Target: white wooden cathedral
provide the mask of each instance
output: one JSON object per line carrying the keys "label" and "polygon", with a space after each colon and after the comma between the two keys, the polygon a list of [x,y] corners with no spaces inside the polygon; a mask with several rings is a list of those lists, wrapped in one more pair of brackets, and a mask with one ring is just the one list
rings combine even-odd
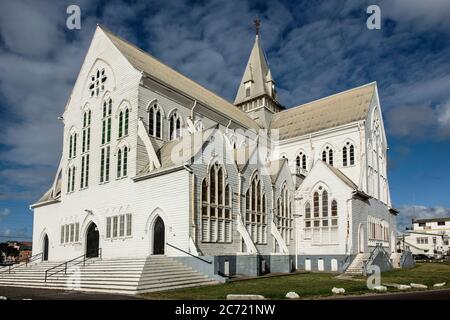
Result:
{"label": "white wooden cathedral", "polygon": [[215,278],[242,274],[255,276],[270,272],[291,272],[296,269],[342,272],[363,266],[375,250],[384,253],[377,258],[382,269],[391,268],[395,254],[396,210],[392,208],[387,173],[387,153],[388,147],[376,83],[371,83],[291,108],[285,108],[278,99],[276,85],[257,33],[235,100],[231,103],[171,68],[129,42],[98,26],[62,116],[64,129],[61,159],[52,187],[32,206],[34,213],[33,236],[33,253],[43,253],[43,260],[61,262],[81,256],[106,261],[116,259],[146,259],[153,256],[164,256],[175,260],[199,272]]}

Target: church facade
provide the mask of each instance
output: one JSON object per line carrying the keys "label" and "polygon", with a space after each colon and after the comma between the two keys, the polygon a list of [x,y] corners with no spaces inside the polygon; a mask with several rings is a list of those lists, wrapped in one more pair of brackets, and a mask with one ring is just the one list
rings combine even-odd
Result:
{"label": "church facade", "polygon": [[105,259],[129,258],[163,254],[177,259],[197,270],[212,275],[258,275],[270,272],[290,272],[296,269],[343,272],[358,255],[370,253],[379,246],[389,253],[395,251],[396,210],[392,208],[387,175],[387,142],[376,83],[372,83],[289,109],[284,108],[278,99],[275,83],[257,33],[234,103],[230,103],[102,27],[98,26],[63,114],[64,140],[60,163],[52,187],[34,204],[33,253],[43,252],[44,260],[65,261],[83,255]]}

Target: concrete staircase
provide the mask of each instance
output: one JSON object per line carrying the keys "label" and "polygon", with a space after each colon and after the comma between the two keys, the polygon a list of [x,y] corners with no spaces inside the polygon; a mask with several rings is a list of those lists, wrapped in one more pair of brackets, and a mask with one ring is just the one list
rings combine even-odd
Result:
{"label": "concrete staircase", "polygon": [[[133,294],[215,284],[218,282],[186,266],[174,259],[164,256],[151,256],[147,258],[135,259],[89,259],[84,267],[83,264],[68,268],[67,275],[63,271],[50,276],[45,283],[45,271],[61,263],[59,262],[45,262],[35,263],[12,270],[11,274],[5,273],[0,273],[0,286],[48,288],[71,290]],[[64,268],[58,268],[49,273],[53,272]]]}
{"label": "concrete staircase", "polygon": [[368,260],[370,256],[370,252],[366,252],[368,253],[359,253],[352,262],[345,272],[345,274],[356,275],[362,275],[363,273],[363,267]]}

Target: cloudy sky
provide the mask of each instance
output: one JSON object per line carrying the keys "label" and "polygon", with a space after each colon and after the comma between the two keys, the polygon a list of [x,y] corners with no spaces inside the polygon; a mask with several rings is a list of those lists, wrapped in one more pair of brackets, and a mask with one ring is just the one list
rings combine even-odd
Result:
{"label": "cloudy sky", "polygon": [[[233,99],[254,40],[252,21],[257,15],[262,21],[261,36],[283,105],[289,107],[370,82],[377,81],[390,145],[389,177],[393,202],[400,210],[399,227],[406,227],[413,216],[450,216],[450,0],[417,0],[363,1],[359,0],[293,1],[208,0],[200,1],[75,1],[16,0],[0,2],[0,241],[12,236],[29,237],[32,231],[32,214],[28,208],[50,185],[58,163],[62,145],[62,125],[56,118],[62,113],[97,23],[101,24],[149,52],[161,60],[229,100]],[[66,9],[69,4],[78,4],[81,9],[81,30],[66,29]],[[377,4],[381,7],[382,30],[367,30],[367,6]]]}

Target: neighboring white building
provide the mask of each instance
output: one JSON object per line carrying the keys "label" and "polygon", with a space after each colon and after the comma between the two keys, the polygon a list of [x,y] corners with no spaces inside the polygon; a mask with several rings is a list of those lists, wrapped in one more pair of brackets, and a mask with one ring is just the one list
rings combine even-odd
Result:
{"label": "neighboring white building", "polygon": [[172,69],[138,48],[101,27],[98,26],[63,114],[64,132],[61,159],[53,184],[46,194],[34,204],[33,253],[43,252],[46,260],[63,261],[81,255],[96,256],[100,247],[103,258],[138,257],[159,254],[189,259],[189,255],[213,257],[216,272],[256,275],[266,272],[291,272],[294,268],[303,269],[342,271],[357,255],[371,252],[378,245],[394,253],[397,210],[392,209],[387,174],[387,153],[388,147],[376,83],[372,83],[286,110],[278,100],[276,86],[257,35],[249,60],[233,104]]}
{"label": "neighboring white building", "polygon": [[402,247],[411,251],[413,255],[425,255],[431,257],[441,257],[449,254],[450,218],[431,218],[427,219],[412,219],[412,229],[405,232],[405,234],[400,237]]}

